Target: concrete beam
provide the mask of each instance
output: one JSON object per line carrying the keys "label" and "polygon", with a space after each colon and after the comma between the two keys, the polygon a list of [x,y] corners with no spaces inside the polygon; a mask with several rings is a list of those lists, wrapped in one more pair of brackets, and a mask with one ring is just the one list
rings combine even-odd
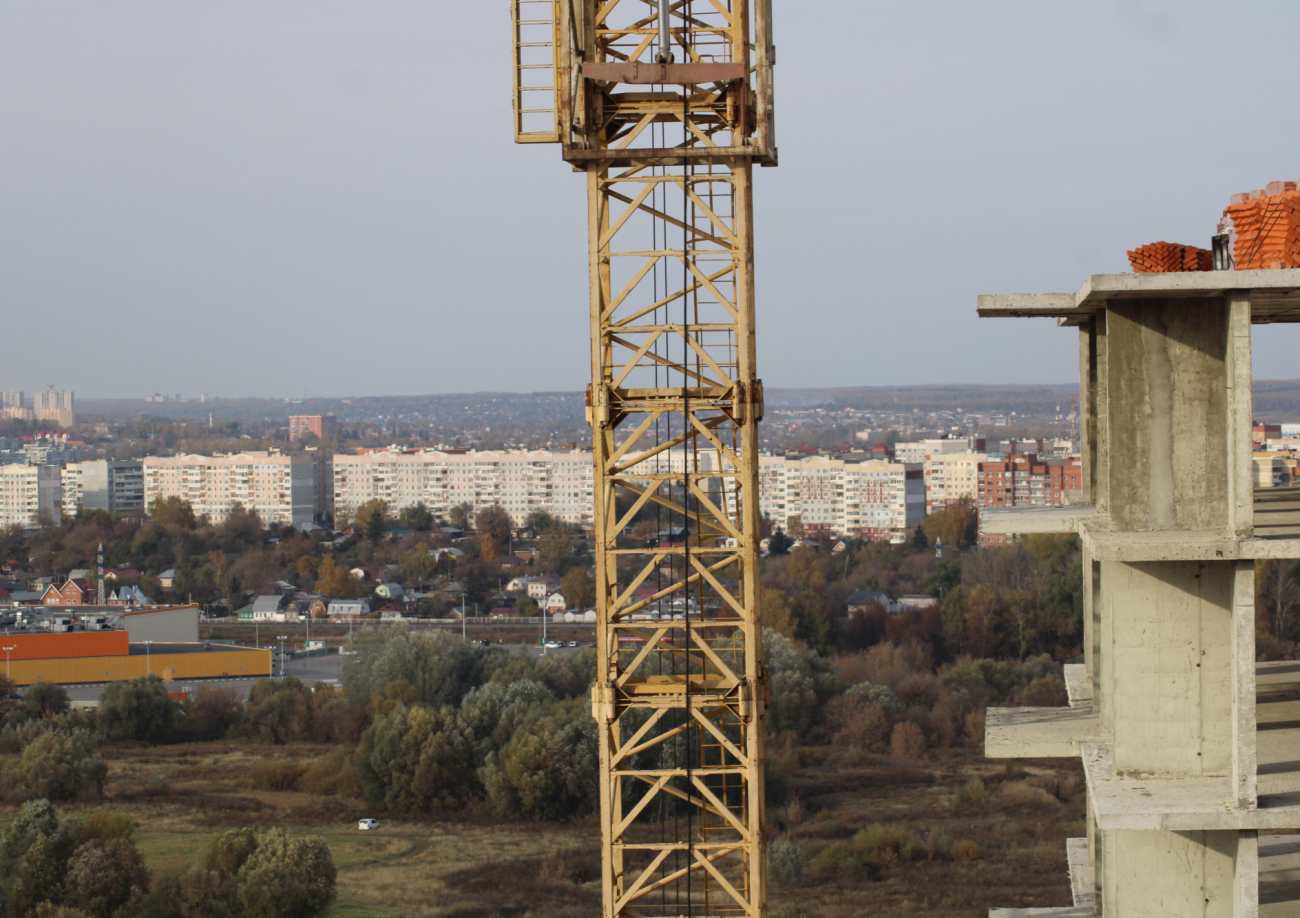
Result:
{"label": "concrete beam", "polygon": [[981,508],[979,515],[980,533],[997,534],[1060,533],[1077,533],[1081,522],[1093,519],[1097,513],[1094,507],[1082,505],[1057,507],[1033,507]]}
{"label": "concrete beam", "polygon": [[1089,863],[1088,838],[1067,838],[1067,858],[1074,906],[1089,909],[1091,914],[1095,904],[1095,868]]}
{"label": "concrete beam", "polygon": [[985,756],[989,758],[1037,758],[1072,757],[1080,754],[1082,742],[1097,742],[1100,738],[1100,717],[1089,710],[1070,707],[1025,707],[1021,708],[989,708],[986,712]]}
{"label": "concrete beam", "polygon": [[1300,322],[1300,269],[1266,269],[1262,270],[1140,274],[1131,273],[1091,275],[1076,293],[980,295],[976,312],[982,317],[1058,317],[1066,324],[1078,324],[1082,317],[1105,309],[1110,303],[1143,299],[1221,297],[1232,291],[1250,291],[1252,307],[1250,320],[1254,325],[1281,322]]}

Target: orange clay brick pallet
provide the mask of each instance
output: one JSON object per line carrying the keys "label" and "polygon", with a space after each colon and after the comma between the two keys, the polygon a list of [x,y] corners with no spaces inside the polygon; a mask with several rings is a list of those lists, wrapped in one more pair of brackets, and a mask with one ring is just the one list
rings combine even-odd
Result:
{"label": "orange clay brick pallet", "polygon": [[1209,250],[1161,241],[1141,246],[1127,253],[1132,269],[1135,273],[1160,273],[1210,271],[1212,264],[1212,254]]}
{"label": "orange clay brick pallet", "polygon": [[1272,182],[1264,189],[1233,196],[1220,226],[1233,237],[1233,256],[1237,270],[1292,268],[1300,267],[1300,189],[1297,182]]}

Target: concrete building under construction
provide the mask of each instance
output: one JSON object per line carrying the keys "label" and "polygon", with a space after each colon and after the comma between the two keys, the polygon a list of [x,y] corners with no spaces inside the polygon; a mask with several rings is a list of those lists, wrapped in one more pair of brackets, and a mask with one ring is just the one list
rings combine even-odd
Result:
{"label": "concrete building under construction", "polygon": [[1300,558],[1300,500],[1293,510],[1285,493],[1256,494],[1251,471],[1252,388],[1251,347],[1253,324],[1300,321],[1300,268],[1094,275],[1074,294],[981,296],[978,314],[987,317],[1042,317],[1079,330],[1084,487],[1076,506],[985,511],[982,522],[985,533],[1074,532],[1081,537],[1084,575],[1085,663],[1066,668],[1071,707],[989,710],[985,750],[990,757],[1081,757],[1088,787],[1087,836],[1067,843],[1075,907],[1046,909],[994,909],[991,915],[1103,915],[1124,918],[1300,916],[1300,665],[1255,662],[1256,561]]}

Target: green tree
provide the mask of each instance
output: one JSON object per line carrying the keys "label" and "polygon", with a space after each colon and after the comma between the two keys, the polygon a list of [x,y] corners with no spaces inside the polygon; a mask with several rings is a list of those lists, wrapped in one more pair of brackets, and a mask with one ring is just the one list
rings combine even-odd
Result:
{"label": "green tree", "polygon": [[150,517],[160,526],[166,528],[176,528],[184,530],[194,530],[197,526],[197,521],[192,507],[188,501],[176,496],[156,498],[150,506]]}
{"label": "green tree", "polygon": [[94,743],[88,731],[80,730],[70,733],[45,733],[35,739],[24,749],[16,770],[18,783],[26,796],[62,801],[74,800],[84,796],[101,797],[107,769],[104,759],[96,753]]}
{"label": "green tree", "polygon": [[788,554],[795,541],[787,534],[783,528],[777,527],[769,541],[769,554],[773,556],[780,556]]}
{"label": "green tree", "polygon": [[238,873],[239,896],[245,918],[317,918],[326,914],[335,900],[337,871],[327,844],[320,836],[290,837],[281,829],[276,828],[258,835],[256,848],[244,862]]}
{"label": "green tree", "polygon": [[480,537],[490,539],[499,546],[505,546],[510,538],[512,527],[510,515],[499,503],[475,513],[475,527]]}
{"label": "green tree", "polygon": [[108,918],[131,897],[133,889],[144,891],[148,888],[149,878],[139,851],[130,840],[119,838],[106,841],[94,840],[83,845],[68,862],[65,884],[65,894],[68,902],[97,918]]}
{"label": "green tree", "polygon": [[304,736],[307,727],[308,703],[305,697],[306,688],[295,676],[280,680],[262,679],[251,688],[246,715],[248,726],[264,739],[269,739],[276,744],[282,744],[293,738]]}
{"label": "green tree", "polygon": [[23,916],[32,914],[40,903],[60,904],[63,897],[64,885],[65,858],[60,856],[50,836],[41,834],[36,837],[19,862],[13,875],[7,903],[9,915]]}
{"label": "green tree", "polygon": [[429,531],[434,525],[434,516],[423,502],[418,502],[414,506],[404,507],[399,514],[399,521],[401,525],[416,531]]}
{"label": "green tree", "polygon": [[557,522],[554,516],[545,510],[534,510],[526,516],[525,527],[539,534],[557,525]]}
{"label": "green tree", "polygon": [[596,584],[591,572],[585,568],[575,568],[562,578],[560,590],[569,608],[574,609],[586,609],[594,607],[596,600]]}
{"label": "green tree", "polygon": [[364,783],[366,798],[375,805],[389,809],[426,811],[432,809],[458,808],[477,791],[474,747],[468,733],[459,722],[455,710],[449,707],[431,708],[420,705],[409,706],[399,703],[386,714],[379,715],[363,736],[355,759],[357,770]]}
{"label": "green tree", "polygon": [[398,562],[404,575],[410,580],[424,581],[433,577],[437,569],[437,564],[433,556],[425,546],[417,546],[399,556]]}
{"label": "green tree", "polygon": [[154,744],[175,741],[180,704],[168,696],[165,684],[159,676],[151,674],[134,680],[112,682],[103,692],[100,709],[100,727],[111,740],[132,740]]}
{"label": "green tree", "polygon": [[515,734],[499,752],[490,754],[482,770],[489,801],[500,813],[537,820],[567,820],[579,818],[591,812],[598,802],[599,770],[598,735],[595,723],[582,699],[555,704],[547,714]]}
{"label": "green tree", "polygon": [[70,706],[69,694],[61,685],[42,681],[31,685],[27,691],[24,701],[24,708],[30,716],[40,718],[49,718],[66,712]]}
{"label": "green tree", "polygon": [[469,523],[470,515],[473,510],[473,505],[469,503],[462,503],[451,508],[448,513],[448,519],[451,526],[457,529],[464,530],[469,528]]}
{"label": "green tree", "polygon": [[555,565],[560,565],[571,558],[575,542],[572,529],[565,524],[557,524],[542,532],[539,538],[539,552],[543,561]]}
{"label": "green tree", "polygon": [[377,498],[366,502],[357,509],[353,519],[354,527],[358,529],[369,539],[373,541],[381,537],[388,525],[388,505],[386,501]]}

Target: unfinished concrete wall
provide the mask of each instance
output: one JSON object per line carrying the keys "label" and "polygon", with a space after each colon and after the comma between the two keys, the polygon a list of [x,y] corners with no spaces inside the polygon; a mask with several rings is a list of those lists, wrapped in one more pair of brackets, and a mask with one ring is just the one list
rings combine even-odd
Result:
{"label": "unfinished concrete wall", "polygon": [[1202,300],[1154,300],[1116,305],[1107,311],[1106,328],[1108,390],[1109,512],[1113,528],[1127,531],[1224,529],[1230,525],[1227,485],[1230,475],[1227,437],[1229,400],[1228,359],[1229,337],[1228,307],[1222,298]]}

